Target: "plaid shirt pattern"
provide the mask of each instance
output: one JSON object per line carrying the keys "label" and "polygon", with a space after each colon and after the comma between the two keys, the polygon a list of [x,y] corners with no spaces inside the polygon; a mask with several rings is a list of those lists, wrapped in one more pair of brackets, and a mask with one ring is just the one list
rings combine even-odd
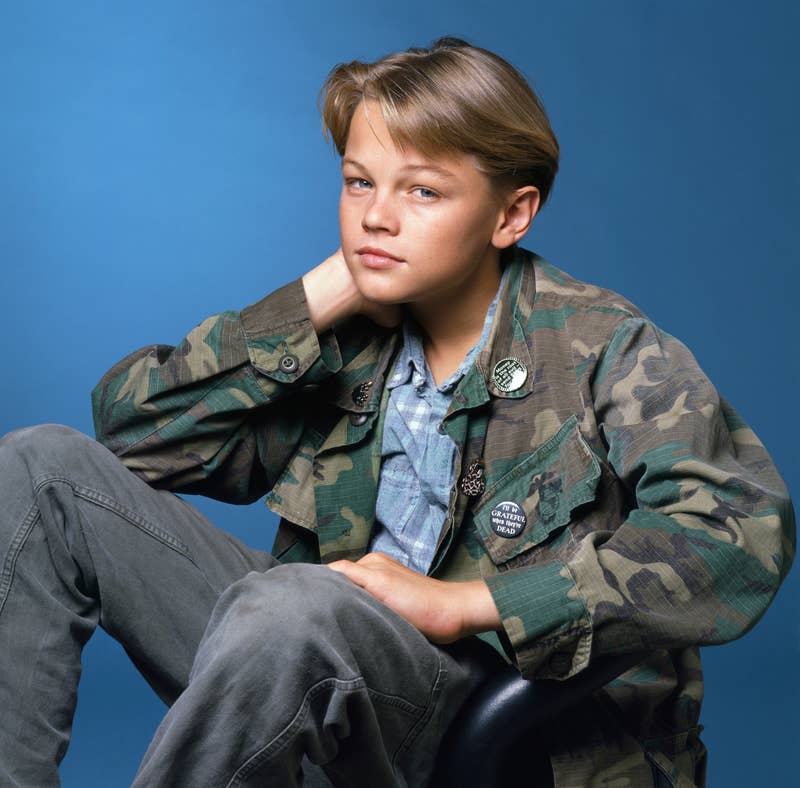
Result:
{"label": "plaid shirt pattern", "polygon": [[437,542],[445,517],[452,487],[456,445],[448,435],[438,431],[457,385],[469,369],[488,339],[503,282],[488,310],[480,338],[467,354],[458,369],[442,385],[436,386],[425,358],[421,331],[412,319],[407,318],[403,327],[403,346],[387,386],[390,392],[383,433],[375,528],[369,550],[383,552],[424,575],[431,566]]}

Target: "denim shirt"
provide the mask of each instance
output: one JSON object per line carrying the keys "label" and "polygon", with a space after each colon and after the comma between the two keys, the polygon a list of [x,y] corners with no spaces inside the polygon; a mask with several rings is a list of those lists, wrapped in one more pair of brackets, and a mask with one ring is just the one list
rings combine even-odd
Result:
{"label": "denim shirt", "polygon": [[453,481],[456,445],[448,435],[439,430],[457,385],[469,369],[488,339],[500,292],[506,276],[504,272],[500,287],[488,310],[479,341],[469,351],[456,371],[437,387],[424,356],[423,338],[418,325],[408,316],[403,327],[403,346],[387,386],[390,392],[383,433],[375,526],[369,550],[383,552],[424,575],[430,567],[447,510]]}

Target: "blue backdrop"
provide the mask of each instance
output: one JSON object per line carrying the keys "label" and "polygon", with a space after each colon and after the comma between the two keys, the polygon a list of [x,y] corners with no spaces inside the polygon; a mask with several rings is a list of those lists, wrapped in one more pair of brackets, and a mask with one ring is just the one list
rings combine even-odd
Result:
{"label": "blue backdrop", "polygon": [[[795,495],[800,487],[796,445],[797,339],[798,158],[797,149],[798,4],[791,2],[644,1],[496,3],[483,0],[288,2],[0,2],[0,314],[4,370],[0,378],[0,432],[31,423],[57,421],[91,431],[88,392],[107,367],[133,349],[152,342],[174,342],[206,315],[227,308],[241,308],[320,261],[337,247],[338,161],[322,140],[315,99],[329,67],[343,60],[376,57],[450,32],[497,51],[519,66],[541,93],[563,147],[563,165],[551,203],[536,222],[526,244],[577,276],[621,291],[694,350],[699,362],[767,444]],[[762,622],[740,642],[706,651],[707,697],[704,714],[712,786],[790,785],[798,739],[799,573],[795,571]],[[112,641],[99,632],[88,648],[72,747],[63,766],[65,788],[127,785],[164,710]],[[276,525],[261,503],[238,509],[201,501],[217,522],[255,544],[269,547]]]}

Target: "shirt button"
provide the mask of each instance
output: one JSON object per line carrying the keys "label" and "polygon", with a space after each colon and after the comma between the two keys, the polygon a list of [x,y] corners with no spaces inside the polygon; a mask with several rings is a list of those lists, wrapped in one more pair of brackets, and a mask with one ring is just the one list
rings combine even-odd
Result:
{"label": "shirt button", "polygon": [[360,426],[364,424],[368,419],[368,414],[364,413],[351,413],[349,416],[350,423],[354,426]]}
{"label": "shirt button", "polygon": [[438,424],[437,429],[438,433],[442,435],[446,434],[446,429],[445,424],[443,421]]}
{"label": "shirt button", "polygon": [[280,370],[285,373],[293,373],[297,371],[299,367],[299,359],[295,355],[286,353],[282,356],[279,362]]}

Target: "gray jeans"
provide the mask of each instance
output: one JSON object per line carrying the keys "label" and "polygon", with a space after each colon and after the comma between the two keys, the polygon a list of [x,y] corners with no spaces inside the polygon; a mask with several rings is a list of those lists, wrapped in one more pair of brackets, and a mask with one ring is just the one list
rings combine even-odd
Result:
{"label": "gray jeans", "polygon": [[279,564],[270,554],[251,549],[211,524],[199,511],[173,494],[152,489],[128,471],[110,452],[88,437],[64,427],[44,426],[13,432],[0,441],[0,759],[0,786],[58,786],[57,768],[67,749],[76,701],[81,649],[98,624],[119,641],[156,693],[171,706],[143,760],[134,785],[179,787],[336,785],[420,788],[428,783],[441,737],[467,695],[499,664],[499,657],[474,637],[441,649],[429,643],[414,627],[346,579],[323,566]]}

